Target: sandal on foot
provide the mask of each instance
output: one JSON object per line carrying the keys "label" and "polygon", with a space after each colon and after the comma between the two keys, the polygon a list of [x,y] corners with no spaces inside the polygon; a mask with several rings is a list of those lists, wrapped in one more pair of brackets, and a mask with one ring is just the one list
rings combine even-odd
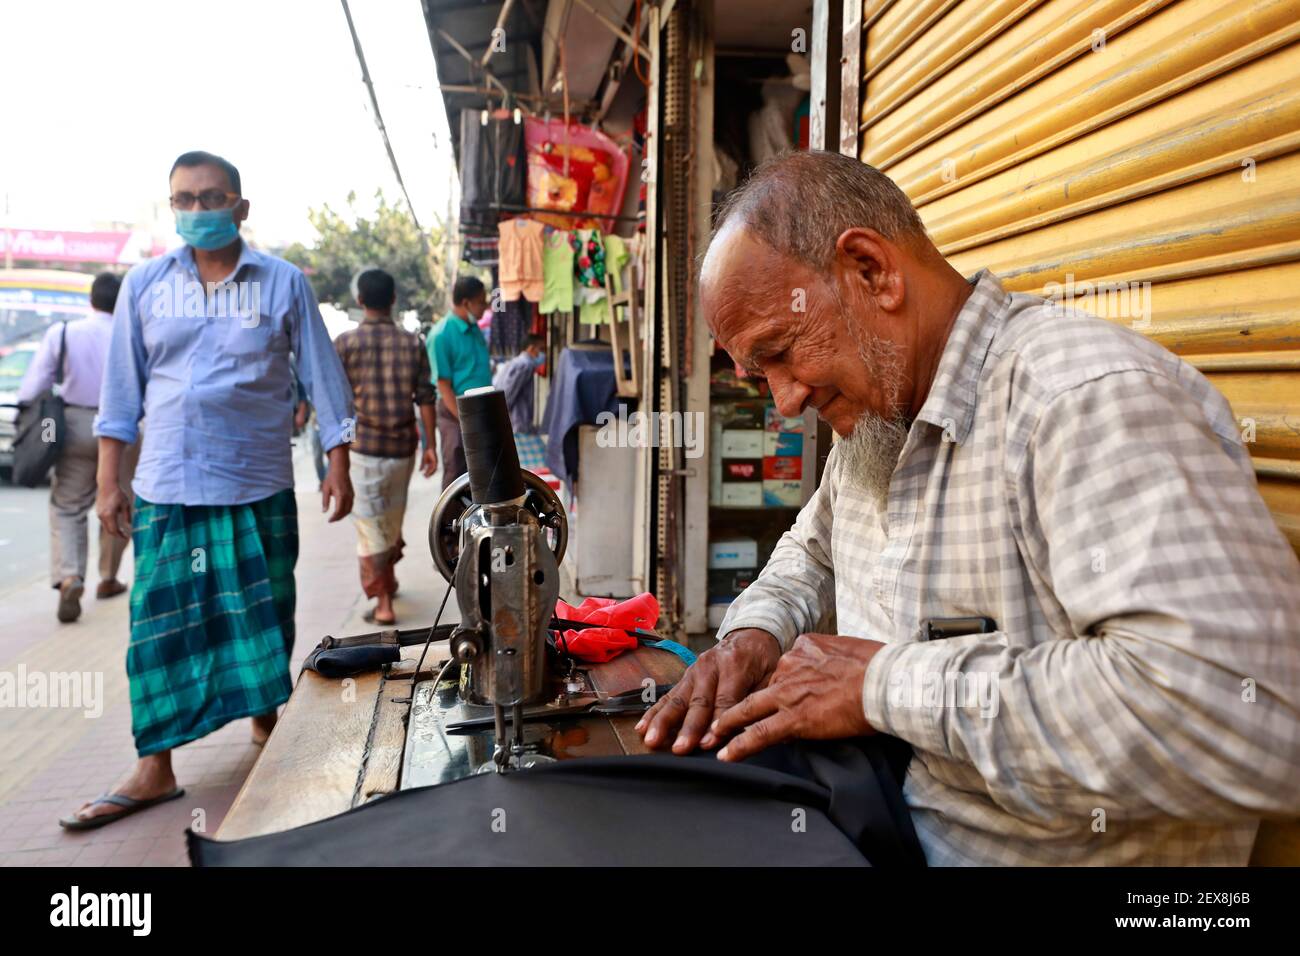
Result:
{"label": "sandal on foot", "polygon": [[60,826],[68,830],[85,830],[96,829],[145,809],[183,796],[185,792],[183,788],[177,787],[168,793],[154,798],[140,800],[116,793],[106,793],[94,799],[89,806],[93,807],[97,804],[111,804],[121,808],[119,812],[108,813],[87,818],[81,818],[74,814],[59,820]]}
{"label": "sandal on foot", "polygon": [[363,620],[368,623],[374,623],[386,627],[391,627],[397,623],[395,616],[386,620],[378,617],[375,607],[371,607],[366,610],[363,615]]}

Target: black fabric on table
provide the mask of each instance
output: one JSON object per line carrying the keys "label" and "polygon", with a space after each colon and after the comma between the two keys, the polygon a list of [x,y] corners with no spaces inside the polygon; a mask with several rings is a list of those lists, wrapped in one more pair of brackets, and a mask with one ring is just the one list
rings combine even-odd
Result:
{"label": "black fabric on table", "polygon": [[899,789],[896,771],[905,764],[906,745],[883,736],[852,741],[781,744],[742,764],[725,764],[710,756],[645,755],[567,760],[506,774],[486,773],[445,784],[399,792],[325,820],[279,833],[223,843],[188,832],[190,859],[197,866],[480,866],[694,866],[917,866],[925,863]]}
{"label": "black fabric on table", "polygon": [[336,679],[381,669],[384,664],[397,662],[401,656],[401,650],[397,643],[327,648],[318,646],[311,651],[303,663],[303,668],[313,670],[327,678]]}

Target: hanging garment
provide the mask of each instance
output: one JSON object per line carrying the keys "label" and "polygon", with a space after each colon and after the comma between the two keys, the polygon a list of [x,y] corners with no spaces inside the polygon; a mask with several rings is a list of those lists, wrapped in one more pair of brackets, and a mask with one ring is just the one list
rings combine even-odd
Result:
{"label": "hanging garment", "polygon": [[466,234],[462,251],[462,260],[474,265],[482,267],[493,267],[499,264],[499,246],[497,234],[490,235]]}
{"label": "hanging garment", "polygon": [[514,358],[525,347],[533,317],[534,305],[524,298],[517,298],[502,303],[502,309],[492,314],[492,333],[489,344],[491,357],[507,360]]}
{"label": "hanging garment", "polygon": [[523,297],[531,302],[538,302],[542,299],[544,282],[543,269],[543,223],[525,218],[515,218],[499,223],[499,278],[503,299],[508,301]]}
{"label": "hanging garment", "polygon": [[[593,292],[604,296],[605,268],[605,252],[599,231],[594,229],[582,229],[571,232],[571,244],[574,250],[574,269],[576,285],[584,297]],[[594,301],[594,298],[583,298],[582,301]]]}
{"label": "hanging garment", "polygon": [[[630,258],[626,245],[621,237],[612,234],[603,236],[604,266],[614,292],[619,293],[623,288],[623,279],[622,272]],[[607,296],[603,295],[593,301],[584,303],[580,310],[580,321],[585,324],[597,324],[610,322],[612,318],[612,310]]]}
{"label": "hanging garment", "polygon": [[542,257],[543,291],[540,307],[541,314],[549,314],[557,311],[572,312],[574,307],[574,251],[569,231],[551,230],[544,236]]}
{"label": "hanging garment", "polygon": [[596,349],[564,349],[560,354],[544,412],[542,428],[547,435],[546,464],[555,475],[570,482],[576,481],[578,472],[578,426],[582,424],[597,424],[599,413],[607,411],[616,415],[625,404],[617,396],[612,351],[608,347]]}
{"label": "hanging garment", "polygon": [[525,120],[527,179],[527,206],[534,209],[559,211],[586,215],[579,217],[535,212],[533,216],[559,229],[593,225],[596,216],[616,214],[622,207],[631,160],[629,154],[617,142],[601,132],[574,122],[566,126],[562,119],[546,121],[530,117]]}
{"label": "hanging garment", "polygon": [[[481,773],[443,784],[396,792],[327,819],[282,832],[233,841],[217,841],[188,830],[188,852],[194,866],[527,866],[877,866],[903,869],[926,865],[900,785],[910,748],[893,737],[875,736],[835,741],[795,741],[776,745],[741,763],[722,763],[710,751],[686,757],[661,754],[559,760],[512,773]],[[492,820],[508,819],[507,827],[492,829]]]}
{"label": "hanging garment", "polygon": [[460,223],[463,229],[471,230],[474,226],[495,227],[502,207],[524,205],[526,164],[523,125],[514,123],[512,115],[499,119],[489,116],[487,123],[483,125],[481,110],[465,109],[460,113],[461,149],[461,200]]}
{"label": "hanging garment", "polygon": [[799,100],[803,97],[803,93],[782,80],[773,78],[764,82],[761,89],[763,106],[749,116],[747,126],[748,131],[750,161],[754,166],[794,148],[792,132],[794,128],[793,116]]}

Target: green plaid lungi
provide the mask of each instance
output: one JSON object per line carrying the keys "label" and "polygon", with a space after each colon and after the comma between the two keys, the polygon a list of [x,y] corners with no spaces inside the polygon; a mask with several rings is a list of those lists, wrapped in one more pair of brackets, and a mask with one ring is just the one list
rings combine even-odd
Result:
{"label": "green plaid lungi", "polygon": [[127,657],[133,732],[140,757],[193,741],[236,719],[266,713],[288,700],[292,687],[288,664],[294,638],[295,587],[293,573],[299,549],[295,493],[288,489],[260,501],[236,506],[192,506],[150,503],[136,496],[133,529],[135,571],[131,597],[131,637]]}

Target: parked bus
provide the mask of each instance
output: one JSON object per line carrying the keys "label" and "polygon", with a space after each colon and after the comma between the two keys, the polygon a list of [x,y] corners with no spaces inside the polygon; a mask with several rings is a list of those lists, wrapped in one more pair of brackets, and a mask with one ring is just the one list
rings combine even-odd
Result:
{"label": "parked bus", "polygon": [[0,481],[8,481],[13,459],[12,443],[15,431],[17,390],[46,329],[53,324],[82,317],[89,313],[92,275],[69,271],[28,269],[0,270]]}
{"label": "parked bus", "polygon": [[0,351],[29,339],[39,338],[51,324],[88,315],[90,307],[89,294],[94,275],[71,271],[31,269],[0,269]]}

